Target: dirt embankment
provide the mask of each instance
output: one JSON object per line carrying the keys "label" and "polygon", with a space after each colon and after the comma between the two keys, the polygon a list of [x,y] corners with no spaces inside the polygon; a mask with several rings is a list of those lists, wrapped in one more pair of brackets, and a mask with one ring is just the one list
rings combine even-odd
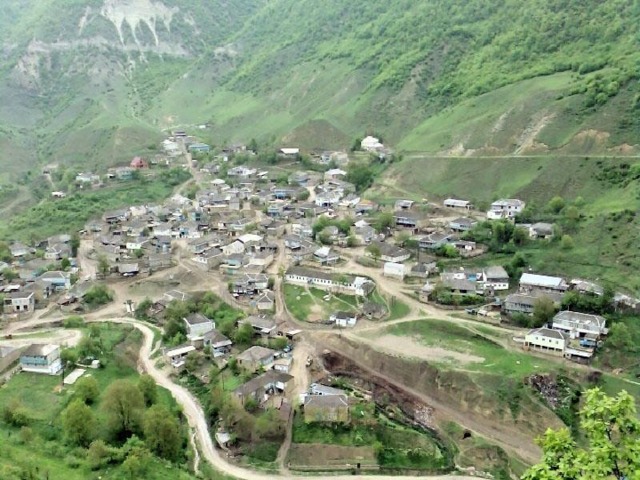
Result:
{"label": "dirt embankment", "polygon": [[[331,352],[324,355],[325,366],[330,372],[359,378],[374,385],[374,395],[390,394],[409,416],[414,413],[411,409],[420,408],[420,413],[415,420],[422,419],[428,427],[435,428],[449,421],[453,421],[471,430],[531,463],[539,460],[540,451],[533,440],[545,431],[547,427],[557,428],[562,424],[554,414],[531,395],[519,395],[519,409],[514,413],[504,401],[500,399],[493,388],[485,388],[477,382],[484,381],[475,379],[465,372],[441,370],[424,361],[414,361],[384,354],[347,338],[327,337],[324,343]],[[487,383],[501,379],[486,377]]]}

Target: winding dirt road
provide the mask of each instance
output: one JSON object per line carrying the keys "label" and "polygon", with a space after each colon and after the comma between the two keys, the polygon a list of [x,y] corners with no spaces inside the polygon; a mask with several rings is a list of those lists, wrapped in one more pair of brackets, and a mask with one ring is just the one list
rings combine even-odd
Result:
{"label": "winding dirt road", "polygon": [[[198,402],[188,390],[172,382],[163,371],[157,368],[150,357],[153,351],[153,343],[154,333],[146,324],[129,318],[112,318],[109,322],[129,324],[135,327],[143,334],[144,340],[140,350],[139,360],[142,367],[156,382],[160,386],[167,389],[181,406],[190,426],[194,433],[202,458],[206,460],[216,469],[226,474],[245,480],[276,480],[283,479],[308,480],[309,476],[281,475],[276,475],[261,473],[231,464],[215,447],[212,440],[204,411]],[[461,475],[421,476],[434,480],[464,480],[478,477],[473,477]],[[365,475],[369,478],[374,478],[380,480],[416,480],[414,476]],[[340,475],[330,477],[336,480],[345,480],[354,478],[354,475]]]}

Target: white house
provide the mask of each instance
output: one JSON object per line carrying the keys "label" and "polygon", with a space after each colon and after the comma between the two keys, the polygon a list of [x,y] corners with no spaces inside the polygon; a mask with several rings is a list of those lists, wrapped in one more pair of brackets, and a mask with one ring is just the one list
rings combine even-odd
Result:
{"label": "white house", "polygon": [[164,351],[165,356],[170,362],[174,368],[178,368],[184,365],[186,356],[197,349],[192,345],[182,345],[171,349]]}
{"label": "white house", "polygon": [[35,310],[35,292],[17,291],[15,292],[11,292],[4,297],[5,312],[23,313],[32,312]]}
{"label": "white house", "polygon": [[524,201],[517,199],[502,199],[492,203],[490,209],[487,213],[487,218],[491,220],[500,219],[512,219],[517,215],[523,211],[526,205]]}
{"label": "white house", "polygon": [[354,327],[357,322],[357,315],[354,313],[346,312],[342,311],[338,311],[330,316],[330,321],[340,327],[346,328],[347,327]]}
{"label": "white house", "polygon": [[571,338],[579,338],[589,334],[599,337],[608,333],[606,326],[606,319],[602,316],[569,311],[562,311],[554,316],[552,325],[554,329],[569,333]]}
{"label": "white house", "polygon": [[60,347],[57,345],[33,344],[24,351],[20,357],[20,366],[23,372],[40,373],[51,375],[58,375],[62,369],[62,365],[60,355]]}
{"label": "white house", "polygon": [[369,151],[376,151],[385,147],[378,138],[371,136],[366,136],[361,142],[361,146],[362,150]]}
{"label": "white house", "polygon": [[474,207],[473,206],[470,201],[452,198],[447,198],[443,203],[444,206],[450,208],[459,208],[463,209],[470,210]]}
{"label": "white house", "polygon": [[402,280],[406,276],[407,270],[405,265],[401,263],[385,262],[383,268],[383,275],[386,277],[390,277],[397,278]]}
{"label": "white house", "polygon": [[285,281],[291,284],[303,286],[312,286],[319,289],[340,291],[351,294],[361,296],[366,296],[375,288],[375,284],[370,280],[364,277],[345,275],[338,275],[328,272],[300,267],[290,267],[285,274]]}
{"label": "white house", "polygon": [[185,323],[187,331],[187,338],[191,340],[201,338],[207,333],[215,329],[215,323],[203,315],[198,313],[192,313],[187,317],[182,319]]}
{"label": "white house", "polygon": [[485,290],[503,291],[509,289],[509,276],[505,269],[501,266],[491,266],[482,270],[481,279]]}
{"label": "white house", "polygon": [[562,354],[568,344],[568,335],[565,334],[559,331],[543,327],[532,330],[526,334],[524,346],[537,350],[547,351],[553,353],[558,353]]}
{"label": "white house", "polygon": [[221,247],[221,249],[225,255],[231,255],[244,253],[245,249],[245,244],[239,240],[234,241]]}

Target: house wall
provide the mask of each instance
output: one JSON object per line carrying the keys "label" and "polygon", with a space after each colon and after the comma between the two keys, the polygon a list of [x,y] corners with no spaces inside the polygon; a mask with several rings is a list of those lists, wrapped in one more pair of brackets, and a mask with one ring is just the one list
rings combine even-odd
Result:
{"label": "house wall", "polygon": [[194,325],[188,325],[187,330],[188,328],[188,337],[199,337],[215,329],[215,324],[212,322],[206,322]]}
{"label": "house wall", "polygon": [[547,337],[539,334],[527,334],[525,337],[525,346],[537,347],[543,349],[555,350],[560,352],[564,351],[565,347],[565,340]]}

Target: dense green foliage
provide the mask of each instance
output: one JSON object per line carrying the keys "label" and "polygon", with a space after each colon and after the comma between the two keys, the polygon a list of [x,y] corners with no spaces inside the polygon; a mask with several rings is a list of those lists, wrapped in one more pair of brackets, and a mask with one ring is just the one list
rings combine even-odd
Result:
{"label": "dense green foliage", "polygon": [[640,436],[640,424],[637,417],[634,398],[626,392],[621,392],[615,397],[609,397],[596,388],[587,392],[585,403],[581,410],[581,430],[587,442],[587,448],[580,448],[572,438],[568,428],[557,431],[549,430],[539,442],[543,449],[543,457],[541,463],[533,467],[524,475],[523,479],[532,480],[604,479],[631,480],[640,479]]}
{"label": "dense green foliage", "polygon": [[[61,377],[23,373],[13,376],[0,391],[1,416],[0,421],[0,478],[9,480],[65,478],[71,480],[83,480],[87,478],[102,478],[106,480],[122,480],[132,478],[147,478],[151,480],[188,479],[194,478],[180,466],[186,462],[186,429],[181,421],[178,406],[167,391],[158,388],[154,407],[146,408],[138,402],[143,395],[137,386],[141,378],[136,371],[137,354],[141,338],[139,332],[127,326],[116,326],[108,324],[93,324],[87,333],[95,343],[102,346],[99,356],[102,366],[85,374],[75,385],[60,388]],[[121,422],[113,422],[114,417],[125,418],[119,414],[132,405],[136,408],[125,416],[133,421],[128,424],[138,435],[122,434]],[[115,403],[116,390],[123,390],[127,393]]]}

